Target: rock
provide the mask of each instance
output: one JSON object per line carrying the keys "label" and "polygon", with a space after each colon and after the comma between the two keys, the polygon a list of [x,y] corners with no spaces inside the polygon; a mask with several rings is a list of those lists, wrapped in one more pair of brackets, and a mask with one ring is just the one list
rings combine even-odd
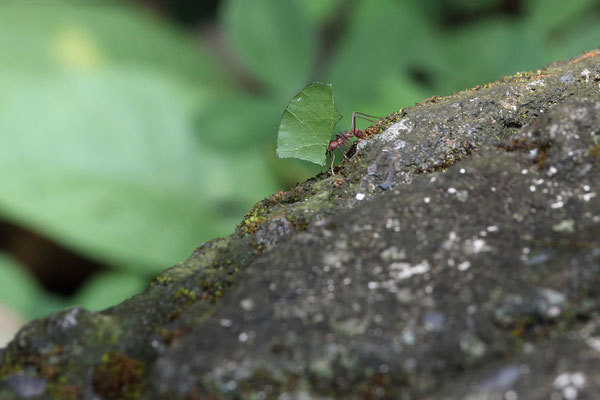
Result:
{"label": "rock", "polygon": [[281,192],[257,204],[232,236],[203,244],[187,261],[162,273],[145,293],[97,314],[76,308],[27,324],[0,355],[0,398],[26,398],[15,379],[26,375],[36,390],[36,398],[263,399],[412,399],[503,399],[594,398],[600,391],[600,139],[600,50],[566,62],[556,63],[536,73],[517,75],[445,98],[435,98],[395,114],[366,131],[369,137],[356,147],[356,156],[342,164],[334,177],[323,173],[287,193]]}

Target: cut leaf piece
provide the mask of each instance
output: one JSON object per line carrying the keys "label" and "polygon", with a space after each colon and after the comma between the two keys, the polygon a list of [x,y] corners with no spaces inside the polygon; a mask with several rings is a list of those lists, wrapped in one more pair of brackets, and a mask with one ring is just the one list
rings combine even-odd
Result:
{"label": "cut leaf piece", "polygon": [[314,82],[308,85],[293,98],[286,108],[282,116],[278,133],[277,154],[280,158],[297,158],[321,165],[325,163],[325,153],[333,128],[342,117],[335,107],[333,96],[333,89],[331,84]]}

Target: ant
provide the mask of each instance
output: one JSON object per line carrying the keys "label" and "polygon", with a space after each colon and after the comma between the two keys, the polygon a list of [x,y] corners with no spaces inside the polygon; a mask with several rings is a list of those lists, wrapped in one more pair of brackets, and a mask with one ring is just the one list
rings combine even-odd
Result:
{"label": "ant", "polygon": [[335,155],[334,151],[339,148],[345,150],[341,153],[345,159],[348,159],[345,152],[346,151],[345,146],[350,142],[350,138],[355,137],[360,140],[364,137],[364,132],[361,130],[356,128],[356,119],[357,117],[368,121],[374,123],[381,118],[358,112],[352,112],[351,128],[350,131],[336,134],[335,139],[330,141],[326,153],[327,156],[331,156],[331,161],[330,170],[332,175],[334,175],[333,164],[334,166]]}

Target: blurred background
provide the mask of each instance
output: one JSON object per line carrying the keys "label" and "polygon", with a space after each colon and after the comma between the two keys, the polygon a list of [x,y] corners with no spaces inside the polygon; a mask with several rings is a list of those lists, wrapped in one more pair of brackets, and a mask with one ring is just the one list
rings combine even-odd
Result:
{"label": "blurred background", "polygon": [[442,96],[520,71],[538,69],[548,62],[570,58],[600,45],[600,6],[596,0],[517,0],[220,0],[134,0],[114,2],[103,0],[0,0],[0,347],[23,322],[66,306],[79,305],[96,310],[111,306],[144,289],[156,273],[187,258],[203,241],[229,234],[256,201],[326,169],[298,161],[276,159],[275,148],[279,119],[289,100],[311,80],[333,83],[337,108],[345,116],[338,128],[346,131],[352,110],[383,116],[432,96]]}

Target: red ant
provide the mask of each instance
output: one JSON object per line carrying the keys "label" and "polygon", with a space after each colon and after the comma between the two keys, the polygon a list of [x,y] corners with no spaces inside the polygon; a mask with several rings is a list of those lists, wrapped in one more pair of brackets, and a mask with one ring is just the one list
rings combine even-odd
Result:
{"label": "red ant", "polygon": [[[381,118],[358,112],[352,112],[351,128],[350,131],[336,134],[335,139],[330,141],[326,153],[327,156],[331,156],[331,164],[330,166],[331,174],[334,175],[333,165],[334,165],[335,156],[334,151],[340,147],[344,149],[344,152],[340,151],[345,159],[347,159],[345,146],[350,142],[350,137],[355,137],[359,140],[363,138],[364,134],[362,130],[356,128],[356,119],[357,117],[368,121],[374,123]],[[370,118],[376,118],[374,120]]]}

